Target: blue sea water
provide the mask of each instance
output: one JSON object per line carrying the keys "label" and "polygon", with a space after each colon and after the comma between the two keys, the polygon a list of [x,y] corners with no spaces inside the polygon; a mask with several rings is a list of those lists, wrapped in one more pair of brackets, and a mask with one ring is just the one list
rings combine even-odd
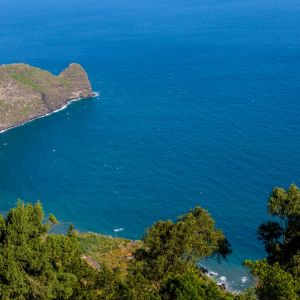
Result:
{"label": "blue sea water", "polygon": [[[141,237],[146,227],[159,219],[173,219],[198,204],[208,209],[233,246],[233,253],[227,262],[220,265],[213,261],[202,263],[218,273],[217,280],[224,275],[232,288],[243,288],[242,277],[249,274],[240,264],[247,258],[255,259],[264,256],[263,246],[256,238],[256,230],[259,224],[267,219],[266,204],[269,192],[276,185],[287,186],[293,182],[300,185],[300,2],[296,0],[139,0],[52,0],[46,1],[0,0],[0,63],[23,62],[58,73],[71,62],[80,62],[89,74],[94,90],[102,92],[100,97],[74,103],[65,110],[4,133],[0,135],[0,211],[5,212],[16,203],[17,197],[29,201],[41,200],[47,212],[52,212],[65,224],[74,223],[79,230],[87,230],[136,239]],[[115,232],[116,227],[124,231]]]}

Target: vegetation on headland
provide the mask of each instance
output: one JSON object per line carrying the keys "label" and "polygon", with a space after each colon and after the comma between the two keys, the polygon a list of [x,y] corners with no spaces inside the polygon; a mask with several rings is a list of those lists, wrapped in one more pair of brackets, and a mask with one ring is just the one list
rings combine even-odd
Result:
{"label": "vegetation on headland", "polygon": [[221,230],[217,229],[214,221],[206,210],[197,207],[180,217],[175,221],[159,221],[147,230],[142,240],[134,242],[124,239],[88,233],[79,233],[71,225],[66,235],[48,233],[51,227],[58,222],[54,216],[50,214],[46,221],[41,203],[29,204],[18,202],[17,206],[9,211],[6,217],[0,216],[0,299],[162,299],[246,300],[257,299],[275,300],[288,299],[300,299],[300,190],[293,184],[289,189],[275,188],[270,197],[268,205],[269,212],[276,219],[260,226],[258,231],[259,237],[264,243],[268,255],[266,259],[259,261],[246,261],[245,265],[249,268],[255,279],[255,287],[242,294],[236,295],[224,290],[212,280],[204,275],[198,265],[199,260],[215,255],[221,260],[231,254],[231,246]]}
{"label": "vegetation on headland", "polygon": [[51,113],[65,106],[70,100],[80,98],[88,98],[93,95],[91,85],[86,72],[80,64],[71,64],[62,72],[56,76],[47,71],[24,64],[12,64],[8,65],[0,65],[0,131],[5,130],[20,125],[37,118]]}

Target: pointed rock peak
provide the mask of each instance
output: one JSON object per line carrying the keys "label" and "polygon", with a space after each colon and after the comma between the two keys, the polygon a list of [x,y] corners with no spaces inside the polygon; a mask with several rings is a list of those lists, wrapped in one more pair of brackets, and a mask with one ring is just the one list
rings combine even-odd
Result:
{"label": "pointed rock peak", "polygon": [[59,76],[63,76],[69,78],[74,78],[82,76],[86,76],[87,78],[87,74],[83,67],[79,64],[75,63],[71,63],[66,69],[61,72]]}
{"label": "pointed rock peak", "polygon": [[87,98],[85,97],[90,97],[93,95],[92,90],[92,88],[87,74],[83,67],[79,64],[75,63],[71,63],[63,72],[60,73],[59,77],[62,77],[68,80],[71,85],[72,85],[73,89],[77,91],[78,97]]}

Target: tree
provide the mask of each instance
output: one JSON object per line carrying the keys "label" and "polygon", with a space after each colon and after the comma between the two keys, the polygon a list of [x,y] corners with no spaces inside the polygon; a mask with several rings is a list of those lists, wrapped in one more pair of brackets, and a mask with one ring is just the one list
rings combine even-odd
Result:
{"label": "tree", "polygon": [[300,281],[293,277],[291,273],[285,270],[277,262],[271,265],[265,260],[253,262],[246,260],[245,265],[252,269],[252,273],[258,280],[256,288],[258,299],[269,300],[295,300],[299,299],[300,295]]}
{"label": "tree", "polygon": [[271,216],[276,218],[275,221],[269,221],[259,226],[258,233],[258,237],[263,243],[268,256],[265,260],[253,262],[246,260],[245,265],[249,267],[257,282],[256,287],[257,294],[260,299],[272,300],[291,299],[300,299],[300,190],[296,185],[292,184],[287,190],[278,187],[273,189],[268,201],[268,211]]}
{"label": "tree", "polygon": [[203,277],[197,270],[191,268],[182,274],[177,274],[170,277],[166,279],[163,285],[161,292],[163,299],[168,300],[176,299],[181,300],[191,300],[198,299],[215,300],[219,300],[228,299],[226,300],[234,299],[233,296],[224,296],[224,293],[220,289],[213,281]]}
{"label": "tree", "polygon": [[[89,268],[85,262],[81,260],[79,245],[75,239],[62,235],[49,235],[50,223],[44,223],[44,216],[42,205],[38,203],[34,205],[30,204],[25,204],[19,201],[16,207],[10,210],[6,218],[0,217],[0,295],[1,299],[64,299],[79,298],[79,296],[89,292],[89,278],[93,279],[93,270]],[[57,219],[52,215],[52,221]]]}
{"label": "tree", "polygon": [[278,262],[281,264],[287,264],[293,256],[300,250],[300,190],[296,185],[292,184],[287,190],[278,187],[273,189],[268,202],[268,211],[271,216],[276,217],[279,221],[270,221],[260,226],[258,230],[259,239],[263,241],[266,250],[268,254],[268,261],[271,263]]}
{"label": "tree", "polygon": [[[196,207],[188,213],[178,218],[176,222],[170,221],[160,221],[156,223],[148,229],[143,239],[143,246],[134,253],[134,259],[129,269],[132,277],[140,278],[141,285],[137,284],[141,290],[148,280],[147,289],[154,291],[159,291],[167,278],[169,283],[173,280],[178,283],[177,273],[187,277],[180,278],[180,280],[198,280],[195,274],[200,272],[197,263],[202,259],[206,257],[216,255],[224,258],[231,253],[230,245],[222,232],[215,227],[215,222],[206,210]],[[203,285],[202,291],[206,288]],[[202,298],[206,300],[211,298]]]}

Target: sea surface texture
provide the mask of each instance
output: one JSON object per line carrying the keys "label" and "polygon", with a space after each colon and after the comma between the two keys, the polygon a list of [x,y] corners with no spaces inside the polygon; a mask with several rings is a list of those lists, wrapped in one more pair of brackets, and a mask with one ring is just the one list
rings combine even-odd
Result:
{"label": "sea surface texture", "polygon": [[286,187],[292,183],[300,183],[300,0],[142,0],[48,0],[0,0],[0,64],[23,62],[58,73],[72,61],[83,65],[89,74],[94,90],[101,93],[99,97],[74,103],[62,111],[1,134],[0,139],[0,209],[3,213],[15,204],[18,198],[28,201],[41,200],[47,213],[52,212],[66,226],[72,222],[81,231],[93,231],[136,239],[141,238],[146,227],[160,219],[174,219],[196,205],[207,208],[232,244],[233,253],[227,262],[219,264],[212,260],[201,263],[217,273],[216,279],[230,285],[233,289],[242,289],[249,282],[248,273],[241,265],[244,259],[255,259],[265,256],[261,243],[256,239],[256,230],[260,223],[267,220],[266,202],[271,189],[278,185]]}

